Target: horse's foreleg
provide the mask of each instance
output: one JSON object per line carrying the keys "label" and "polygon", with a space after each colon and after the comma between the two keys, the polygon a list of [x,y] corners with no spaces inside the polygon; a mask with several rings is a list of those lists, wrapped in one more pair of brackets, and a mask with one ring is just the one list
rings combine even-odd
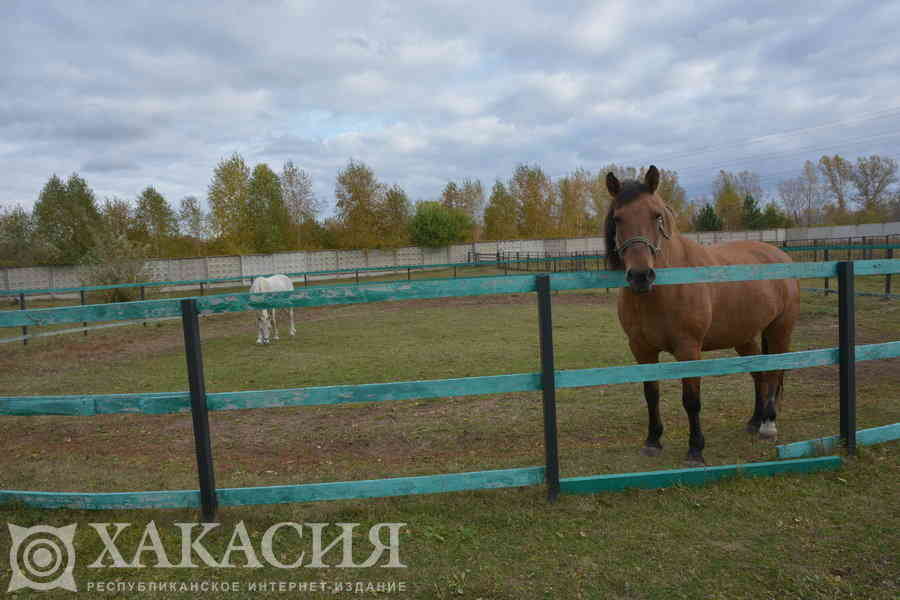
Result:
{"label": "horse's foreleg", "polygon": [[702,431],[700,421],[701,402],[700,397],[700,378],[687,378],[682,380],[683,390],[683,406],[688,417],[690,430],[689,437],[689,447],[687,458],[688,466],[701,466],[705,464],[702,453],[706,443]]}
{"label": "horse's foreleg", "polygon": [[647,406],[648,414],[648,432],[645,444],[640,452],[646,456],[658,456],[662,450],[662,445],[660,441],[664,429],[659,412],[659,385],[657,381],[652,381],[643,383],[644,394]]}
{"label": "horse's foreleg", "polygon": [[[648,432],[646,440],[641,452],[646,456],[658,456],[663,448],[660,441],[664,429],[659,412],[659,385],[657,380],[643,383],[643,389],[648,411]],[[658,351],[648,350],[631,344],[631,350],[637,361],[642,364],[653,364],[658,363],[659,355]]]}
{"label": "horse's foreleg", "polygon": [[[701,429],[700,418],[701,407],[700,390],[701,379],[699,377],[682,379],[683,394],[682,399],[684,409],[688,417],[690,430],[689,437],[689,448],[687,456],[687,462],[689,466],[701,466],[705,464],[702,453],[705,446],[705,440]],[[677,350],[674,354],[678,361],[698,360],[700,356],[700,350],[699,345],[691,345]]]}
{"label": "horse's foreleg", "polygon": [[293,306],[289,308],[290,322],[290,336],[294,337],[296,333],[295,324],[293,310]]}
{"label": "horse's foreleg", "polygon": [[271,320],[273,332],[273,336],[275,340],[281,339],[279,337],[276,320],[276,315],[275,317],[276,310],[273,308],[271,311]]}

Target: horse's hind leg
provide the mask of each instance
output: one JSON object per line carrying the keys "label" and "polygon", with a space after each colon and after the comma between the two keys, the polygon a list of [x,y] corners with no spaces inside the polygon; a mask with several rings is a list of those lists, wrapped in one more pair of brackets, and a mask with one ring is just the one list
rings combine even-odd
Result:
{"label": "horse's hind leg", "polygon": [[[777,438],[777,432],[776,423],[777,411],[783,392],[784,370],[765,372],[768,382],[763,410],[763,418],[759,431],[760,438],[773,440]],[[789,352],[790,340],[796,315],[791,314],[781,316],[768,326],[763,333],[764,346],[767,354],[779,354]]]}
{"label": "horse's hind leg", "polygon": [[294,319],[293,308],[294,307],[290,307],[289,309],[290,321],[290,336],[295,336],[296,332]]}
{"label": "horse's hind leg", "polygon": [[273,308],[271,311],[271,319],[273,331],[273,336],[276,341],[280,339],[277,327],[276,318],[276,310]]}
{"label": "horse's hind leg", "polygon": [[[766,391],[767,383],[769,378],[766,373],[760,372],[751,373],[754,381],[755,395],[755,401],[753,414],[746,424],[746,430],[750,433],[757,433],[762,423],[766,400]],[[760,347],[755,338],[744,344],[735,348],[736,352],[741,356],[760,355]]]}

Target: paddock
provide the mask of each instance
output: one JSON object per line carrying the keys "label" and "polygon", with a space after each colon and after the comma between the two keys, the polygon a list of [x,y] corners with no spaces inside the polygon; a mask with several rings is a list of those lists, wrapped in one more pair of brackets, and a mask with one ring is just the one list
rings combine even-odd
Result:
{"label": "paddock", "polygon": [[[236,488],[423,476],[446,473],[527,468],[543,463],[540,391],[374,403],[216,411],[210,414],[218,488]],[[216,314],[202,321],[204,361],[208,393],[499,375],[538,371],[537,314],[533,292],[495,296],[416,300],[301,309],[302,333],[279,348],[246,348],[247,313]],[[856,510],[848,498],[863,498],[844,486],[867,485],[869,516],[860,515],[859,527],[877,527],[878,510],[889,510],[889,490],[882,488],[878,472],[896,464],[895,443],[864,450],[853,466],[838,473],[789,479],[740,480],[694,491],[677,488],[657,501],[638,492],[589,499],[565,498],[550,508],[540,487],[387,500],[344,500],[331,509],[322,504],[268,509],[262,514],[352,514],[369,516],[397,510],[414,524],[417,515],[428,514],[417,539],[423,549],[442,538],[457,543],[476,534],[461,532],[450,517],[440,517],[440,506],[460,511],[485,510],[484,518],[474,517],[473,532],[492,532],[506,518],[533,543],[544,537],[523,522],[535,518],[544,527],[561,527],[565,536],[597,538],[584,522],[585,513],[608,512],[600,529],[610,535],[621,526],[643,531],[634,516],[626,517],[626,505],[636,512],[674,500],[715,505],[720,526],[746,516],[719,514],[749,490],[766,495],[817,495],[825,506]],[[197,489],[190,417],[185,414],[113,414],[94,416],[5,416],[0,419],[7,448],[1,459],[4,489],[97,492]],[[161,322],[124,338],[120,332],[42,340],[3,354],[3,396],[145,392],[159,394],[187,388],[181,326],[176,322]],[[680,468],[682,455],[677,442],[685,433],[676,381],[666,381],[661,388],[669,444],[662,456],[652,459],[636,455],[643,433],[644,408],[637,383],[558,390],[560,464],[565,478]],[[560,291],[553,299],[557,369],[572,370],[632,364],[615,317],[614,296],[595,290]],[[704,380],[704,407],[710,466],[771,461],[776,449],[740,432],[752,401],[752,384],[745,373]],[[827,436],[836,433],[838,385],[835,366],[820,366],[788,373],[779,444]],[[875,427],[899,421],[897,359],[859,363],[858,427]],[[836,346],[837,303],[835,297],[807,294],[794,351]],[[900,315],[896,302],[858,298],[858,344],[894,342]],[[506,515],[510,501],[521,505],[523,515]],[[591,553],[576,542],[572,551],[586,559]],[[489,579],[491,565],[474,577]],[[805,500],[795,499],[789,513]]]}

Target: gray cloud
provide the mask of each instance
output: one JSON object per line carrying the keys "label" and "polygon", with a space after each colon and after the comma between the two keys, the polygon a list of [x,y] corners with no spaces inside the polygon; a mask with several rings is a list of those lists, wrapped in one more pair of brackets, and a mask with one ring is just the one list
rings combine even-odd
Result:
{"label": "gray cloud", "polygon": [[[657,165],[677,169],[692,195],[705,193],[718,168],[757,169],[768,186],[799,171],[803,160],[827,152],[899,154],[900,110],[877,113],[900,105],[900,51],[891,42],[900,24],[900,4],[854,2],[663,2],[641,11],[629,2],[568,1],[545,5],[516,2],[354,3],[352,7],[330,3],[190,3],[173,12],[142,3],[2,3],[0,49],[9,59],[0,64],[0,156],[8,174],[0,183],[0,205],[31,204],[50,173],[83,172],[99,196],[133,197],[146,185],[155,185],[173,202],[187,193],[204,197],[212,170],[220,158],[239,151],[251,162],[267,161],[277,170],[287,158],[312,173],[318,195],[331,200],[336,172],[351,158],[368,162],[385,182],[402,184],[414,198],[434,197],[448,178],[479,177],[487,184],[508,176],[518,162],[540,163],[554,177],[581,166],[593,170],[608,162]],[[761,136],[841,121],[846,124],[769,137]]]}

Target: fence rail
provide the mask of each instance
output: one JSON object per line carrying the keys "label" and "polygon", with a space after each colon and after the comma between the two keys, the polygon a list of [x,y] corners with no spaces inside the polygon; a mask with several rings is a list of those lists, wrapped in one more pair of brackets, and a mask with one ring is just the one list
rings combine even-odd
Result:
{"label": "fence rail", "polygon": [[[229,294],[182,300],[162,300],[106,305],[15,311],[0,314],[0,327],[86,321],[182,316],[191,392],[0,398],[0,413],[16,415],[54,414],[89,415],[124,412],[154,414],[192,410],[201,491],[148,492],[97,494],[13,491],[0,492],[0,498],[14,499],[38,506],[58,506],[94,508],[201,505],[204,520],[215,519],[217,504],[288,502],[501,487],[546,482],[551,501],[557,490],[580,490],[604,484],[560,478],[556,435],[555,389],[663,379],[839,364],[841,385],[840,406],[840,433],[850,452],[855,452],[855,362],[900,356],[900,341],[855,347],[854,275],[900,273],[900,260],[869,260],[854,262],[805,263],[659,269],[656,283],[661,285],[817,277],[838,277],[840,347],[782,354],[562,371],[554,369],[552,350],[551,290],[621,287],[625,283],[621,272],[589,272],[471,278],[313,288],[266,294]],[[530,292],[537,292],[542,372],[440,380],[206,394],[204,387],[198,314],[286,307]],[[542,390],[544,404],[545,466],[519,469],[368,481],[216,490],[206,411],[442,397]],[[835,461],[811,460],[788,467],[756,467],[760,472],[797,469],[806,471],[835,467]],[[629,476],[636,487],[647,481],[647,474],[627,474],[613,479],[612,487],[626,485]],[[726,469],[700,471],[716,475],[739,472],[740,467],[732,464]],[[688,481],[702,479],[707,475],[690,475]]]}

